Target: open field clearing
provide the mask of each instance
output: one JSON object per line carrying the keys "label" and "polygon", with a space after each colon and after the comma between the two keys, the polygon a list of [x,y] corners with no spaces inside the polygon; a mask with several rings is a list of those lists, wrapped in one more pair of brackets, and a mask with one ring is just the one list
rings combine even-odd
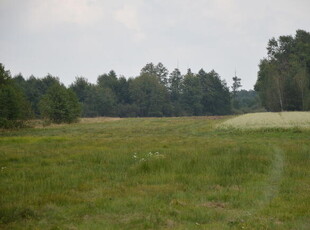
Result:
{"label": "open field clearing", "polygon": [[[187,117],[183,118],[134,118],[109,121],[88,120],[78,124],[0,132],[0,229],[167,229],[310,229],[310,175],[309,171],[310,159],[310,129],[304,129],[254,130],[220,129],[216,128],[224,122],[233,121],[225,117]],[[309,124],[309,117],[304,122]]]}
{"label": "open field clearing", "polygon": [[232,128],[237,129],[254,129],[277,128],[303,128],[310,129],[310,112],[280,112],[278,113],[266,112],[264,113],[254,113],[242,115],[228,120],[219,125],[219,128],[224,129],[228,129]]}

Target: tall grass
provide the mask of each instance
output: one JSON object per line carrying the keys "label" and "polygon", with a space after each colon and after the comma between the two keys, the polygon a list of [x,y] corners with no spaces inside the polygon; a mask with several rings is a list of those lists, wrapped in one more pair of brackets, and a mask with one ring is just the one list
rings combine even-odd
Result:
{"label": "tall grass", "polygon": [[0,229],[7,229],[241,229],[307,229],[309,225],[309,166],[310,155],[309,130],[302,130],[295,132],[288,130],[276,130],[268,132],[237,132],[215,129],[225,118],[218,120],[203,118],[138,118],[117,120],[112,122],[85,123],[8,132],[0,134]]}

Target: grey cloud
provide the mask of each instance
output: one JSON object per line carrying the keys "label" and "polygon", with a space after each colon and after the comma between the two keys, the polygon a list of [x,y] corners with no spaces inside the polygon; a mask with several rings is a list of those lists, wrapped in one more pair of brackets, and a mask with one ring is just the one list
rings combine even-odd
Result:
{"label": "grey cloud", "polygon": [[42,77],[49,73],[59,76],[62,81],[67,84],[71,83],[78,74],[88,78],[91,82],[95,82],[98,75],[111,69],[127,77],[138,75],[141,68],[148,62],[162,62],[172,71],[178,64],[183,73],[190,66],[195,72],[204,67],[207,71],[214,69],[225,79],[230,83],[236,67],[245,89],[252,88],[256,80],[259,60],[266,55],[265,48],[269,38],[285,34],[294,34],[297,29],[310,30],[309,0],[272,0],[251,1],[241,0],[134,0],[103,1],[95,0],[28,0],[24,1],[12,0],[1,0],[0,5],[0,61],[15,74],[22,72],[26,78],[31,74]]}

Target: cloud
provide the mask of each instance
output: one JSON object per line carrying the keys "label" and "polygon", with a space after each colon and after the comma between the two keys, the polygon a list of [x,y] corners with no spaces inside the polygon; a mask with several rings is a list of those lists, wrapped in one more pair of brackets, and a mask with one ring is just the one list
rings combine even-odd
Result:
{"label": "cloud", "polygon": [[162,62],[171,70],[179,63],[182,71],[188,67],[197,72],[202,66],[208,70],[215,69],[218,73],[229,81],[236,67],[245,87],[251,88],[256,78],[259,60],[267,54],[265,49],[268,39],[281,35],[294,34],[297,29],[310,30],[309,23],[310,0],[263,0],[259,1],[237,0],[117,0],[28,0],[24,1],[16,0],[0,0],[0,28],[3,32],[0,37],[0,59],[15,73],[21,72],[27,76],[33,73],[37,76],[43,76],[46,72],[55,73],[68,83],[72,82],[77,74],[81,74],[87,77],[96,76],[100,73],[113,69],[127,76],[136,76],[139,72],[139,68],[148,62]]}
{"label": "cloud", "polygon": [[46,1],[38,0],[34,0],[29,7],[28,12],[27,24],[30,28],[41,29],[45,27],[54,26],[64,23],[73,24],[81,26],[87,26],[102,19],[104,15],[104,9],[102,5],[98,4],[98,1],[90,0],[44,0]]}
{"label": "cloud", "polygon": [[139,21],[137,5],[130,4],[124,4],[122,7],[116,10],[114,16],[116,20],[117,21],[122,24],[133,33],[133,37],[132,35],[133,40],[138,42],[144,40],[146,37],[145,33],[142,30]]}

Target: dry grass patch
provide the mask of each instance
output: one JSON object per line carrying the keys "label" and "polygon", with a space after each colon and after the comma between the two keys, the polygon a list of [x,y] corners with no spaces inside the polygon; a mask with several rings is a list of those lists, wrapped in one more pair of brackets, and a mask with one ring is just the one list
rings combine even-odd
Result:
{"label": "dry grass patch", "polygon": [[262,113],[254,113],[242,115],[228,120],[217,126],[221,129],[228,129],[232,128],[237,129],[251,129],[274,128],[310,128],[310,112],[281,112],[277,113],[267,112]]}
{"label": "dry grass patch", "polygon": [[97,123],[110,122],[122,120],[122,118],[114,117],[97,117],[93,118],[82,118],[80,119],[80,123],[87,123],[85,124],[92,123]]}
{"label": "dry grass patch", "polygon": [[[59,124],[49,123],[43,120],[37,119],[33,120],[27,121],[26,125],[30,127],[39,128],[55,128],[60,127],[67,126],[70,124],[64,123]],[[101,123],[108,122],[112,122],[122,120],[122,118],[114,117],[95,117],[93,118],[80,118],[78,121],[78,123],[82,124]]]}

